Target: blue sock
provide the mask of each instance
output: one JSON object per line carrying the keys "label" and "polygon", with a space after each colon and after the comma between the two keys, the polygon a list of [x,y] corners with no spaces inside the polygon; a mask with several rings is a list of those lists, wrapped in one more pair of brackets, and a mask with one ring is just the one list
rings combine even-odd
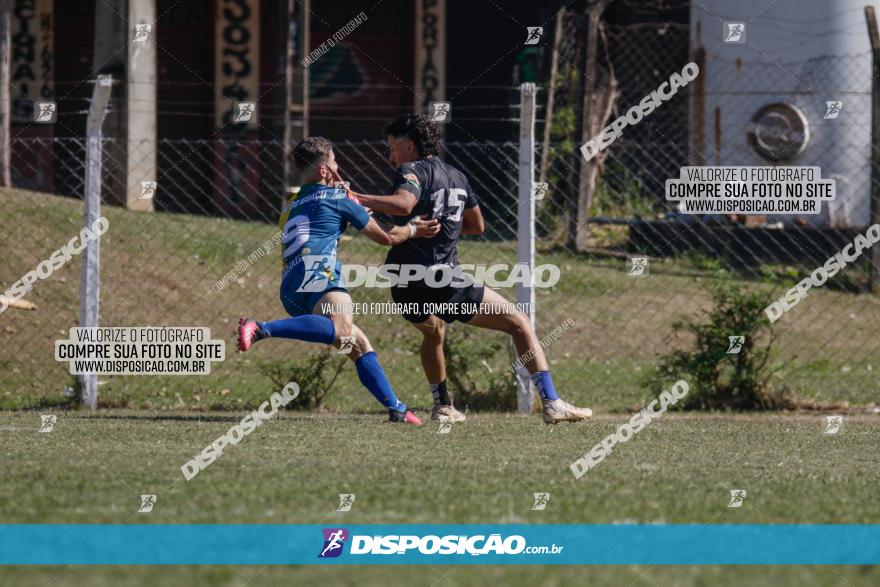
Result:
{"label": "blue sock", "polygon": [[542,400],[554,400],[559,399],[557,394],[549,371],[538,371],[531,375],[531,379],[535,385]]}
{"label": "blue sock", "polygon": [[391,408],[401,412],[406,412],[407,408],[405,404],[397,399],[387,379],[376,354],[371,351],[358,358],[355,362],[356,371],[361,382],[370,392],[379,401],[387,408]]}
{"label": "blue sock", "polygon": [[335,328],[331,320],[325,316],[315,315],[305,315],[263,323],[257,322],[266,336],[300,340],[308,342],[331,344],[336,340]]}

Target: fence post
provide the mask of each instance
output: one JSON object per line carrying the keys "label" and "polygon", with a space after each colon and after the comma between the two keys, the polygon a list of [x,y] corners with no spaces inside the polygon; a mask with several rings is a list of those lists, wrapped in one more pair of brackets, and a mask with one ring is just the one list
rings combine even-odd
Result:
{"label": "fence post", "polygon": [[[102,127],[106,114],[106,107],[112,87],[112,75],[99,75],[95,85],[87,121],[87,139],[84,186],[84,226],[91,228],[100,216],[101,200],[102,154]],[[100,238],[88,241],[84,250],[80,284],[80,327],[97,327],[99,314],[100,268]],[[97,375],[93,373],[79,375],[82,401],[91,409],[95,410],[97,406]]]}
{"label": "fence post", "polygon": [[11,93],[10,89],[11,69],[11,35],[10,31],[11,23],[11,12],[12,4],[11,0],[0,0],[0,150],[0,184],[4,187],[12,187],[11,176],[11,149],[10,136],[11,114]]}
{"label": "fence post", "polygon": [[[535,245],[535,203],[533,195],[534,180],[535,120],[536,86],[531,83],[525,83],[520,85],[520,112],[518,200],[517,257],[518,263],[527,263],[530,270],[534,269]],[[531,381],[527,369],[523,366],[517,370],[517,411],[522,414],[530,414],[532,409],[532,400]],[[517,289],[517,304],[527,304],[528,312],[533,330],[535,326],[534,290],[531,284],[520,284]]]}
{"label": "fence post", "polygon": [[[875,12],[873,6],[864,6],[870,42],[872,49],[872,76],[871,119],[872,123],[871,152],[871,199],[870,212],[871,216],[869,225],[880,224],[880,78],[880,37]],[[870,289],[875,293],[880,293],[880,247],[875,247],[871,249],[870,264]]]}

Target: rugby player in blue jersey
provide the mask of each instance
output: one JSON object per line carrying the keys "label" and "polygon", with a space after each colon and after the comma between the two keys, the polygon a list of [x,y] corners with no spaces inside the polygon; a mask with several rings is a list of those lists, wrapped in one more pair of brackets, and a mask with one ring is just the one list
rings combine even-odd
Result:
{"label": "rugby player in blue jersey", "polygon": [[341,264],[337,257],[338,240],[349,224],[377,243],[388,246],[398,245],[412,238],[425,238],[435,236],[440,230],[438,221],[416,219],[404,225],[384,229],[347,190],[336,187],[339,177],[338,168],[331,142],[321,137],[311,137],[297,144],[293,151],[294,162],[302,177],[303,184],[298,193],[291,198],[279,221],[282,233],[284,267],[280,290],[281,302],[291,317],[267,322],[244,318],[239,321],[238,343],[240,352],[247,351],[255,341],[276,337],[330,345],[340,348],[344,342],[352,345],[348,357],[354,361],[359,380],[382,405],[388,409],[390,421],[421,425],[420,421],[395,394],[367,337],[353,322],[350,311],[351,297],[340,279]]}

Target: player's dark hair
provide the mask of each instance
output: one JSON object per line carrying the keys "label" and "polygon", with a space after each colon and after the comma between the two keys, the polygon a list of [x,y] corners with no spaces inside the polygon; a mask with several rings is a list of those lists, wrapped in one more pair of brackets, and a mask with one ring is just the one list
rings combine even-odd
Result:
{"label": "player's dark hair", "polygon": [[300,172],[314,167],[324,162],[333,149],[333,145],[328,139],[321,137],[309,137],[298,143],[294,148],[292,154],[295,166]]}
{"label": "player's dark hair", "polygon": [[430,122],[426,116],[421,114],[408,114],[400,117],[387,124],[384,129],[384,136],[392,136],[396,138],[407,138],[413,141],[420,157],[436,156],[440,154],[442,139],[436,126]]}

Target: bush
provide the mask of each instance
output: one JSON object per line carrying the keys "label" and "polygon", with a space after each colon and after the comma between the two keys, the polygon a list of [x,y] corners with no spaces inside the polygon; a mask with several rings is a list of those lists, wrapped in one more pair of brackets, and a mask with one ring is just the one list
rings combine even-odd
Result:
{"label": "bush", "polygon": [[[688,332],[694,336],[696,349],[692,351],[674,351],[661,357],[658,368],[648,376],[647,384],[657,393],[667,384],[679,379],[689,381],[691,392],[675,407],[682,409],[718,409],[747,410],[790,407],[790,403],[780,394],[775,394],[769,382],[772,371],[767,365],[774,339],[774,333],[762,310],[774,299],[763,289],[750,291],[741,286],[734,285],[725,275],[709,287],[714,308],[702,314],[703,321],[686,318],[673,323],[673,333]],[[739,354],[728,353],[729,336],[744,336],[745,340]]]}
{"label": "bush", "polygon": [[324,409],[324,402],[330,389],[347,362],[345,358],[337,357],[335,349],[328,349],[306,357],[304,364],[300,365],[284,360],[273,360],[263,361],[259,366],[260,371],[271,380],[273,384],[279,390],[292,381],[299,385],[300,394],[285,407],[294,410],[311,410],[320,411]]}
{"label": "bush", "polygon": [[457,328],[454,336],[447,335],[444,341],[444,352],[446,359],[448,380],[455,404],[461,409],[511,411],[516,410],[516,379],[514,374],[498,364],[507,362],[507,353],[500,353],[507,346],[491,338],[487,340],[484,333],[474,333],[473,329]]}

